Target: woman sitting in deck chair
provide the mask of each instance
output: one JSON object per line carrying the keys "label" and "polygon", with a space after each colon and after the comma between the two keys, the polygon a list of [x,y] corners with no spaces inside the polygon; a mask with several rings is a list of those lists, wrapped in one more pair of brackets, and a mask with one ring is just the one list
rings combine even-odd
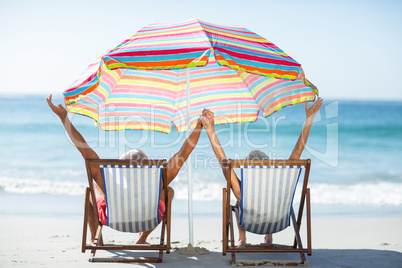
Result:
{"label": "woman sitting in deck chair", "polygon": [[[84,159],[99,159],[99,157],[93,149],[88,145],[83,137],[72,124],[67,115],[67,111],[60,103],[56,107],[52,102],[52,94],[47,99],[48,105],[52,110],[60,119],[71,140],[82,155]],[[201,121],[200,120],[191,134],[186,140],[179,151],[167,162],[167,185],[175,178],[179,171],[198,142],[202,127]],[[97,204],[91,204],[90,210],[97,210],[99,215],[99,219],[104,222],[106,221],[106,211],[105,194],[102,174],[100,168],[92,168],[91,171],[93,178],[96,183],[94,186]],[[140,161],[147,158],[144,152],[136,149],[122,155],[121,159],[128,159]],[[93,244],[96,233],[98,219],[95,219],[93,211],[90,211],[89,216],[89,225],[91,233],[91,240]],[[152,230],[141,233],[140,234],[135,244],[145,244],[148,236],[152,231]],[[164,212],[164,205],[161,201],[159,209],[161,214]],[[169,187],[169,196],[173,196],[173,190]],[[161,192],[160,200],[164,200],[163,191]]]}
{"label": "woman sitting in deck chair", "polygon": [[[311,107],[305,102],[306,110],[306,121],[295,146],[288,160],[298,160],[300,157],[305,147],[314,118],[322,106],[322,99],[319,97]],[[214,129],[214,113],[206,109],[205,109],[201,118],[202,125],[206,130],[215,154],[219,162],[226,158],[226,156],[219,141]],[[231,188],[238,202],[241,202],[241,183],[232,168],[231,179]],[[246,157],[251,160],[257,159],[260,160],[268,159],[268,156],[264,153],[258,150],[254,150]],[[238,224],[239,232],[239,239],[238,244],[242,245],[246,244],[246,231]],[[265,243],[272,243],[272,234],[265,234]],[[223,172],[226,179],[228,178],[228,173],[227,175],[224,168]]]}

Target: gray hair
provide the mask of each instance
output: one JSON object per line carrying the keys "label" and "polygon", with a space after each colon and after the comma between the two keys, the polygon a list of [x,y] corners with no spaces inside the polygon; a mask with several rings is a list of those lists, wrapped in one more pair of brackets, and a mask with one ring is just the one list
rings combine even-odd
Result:
{"label": "gray hair", "polygon": [[132,160],[136,161],[147,160],[148,158],[146,154],[141,150],[137,149],[133,149],[123,154],[120,158],[122,160]]}
{"label": "gray hair", "polygon": [[259,150],[252,150],[250,153],[246,154],[245,159],[250,160],[269,160],[269,157],[263,152]]}

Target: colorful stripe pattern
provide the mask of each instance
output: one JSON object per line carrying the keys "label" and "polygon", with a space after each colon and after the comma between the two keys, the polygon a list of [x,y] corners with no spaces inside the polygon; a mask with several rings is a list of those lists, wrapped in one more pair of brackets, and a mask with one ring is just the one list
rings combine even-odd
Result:
{"label": "colorful stripe pattern", "polygon": [[305,77],[300,65],[273,44],[259,36],[243,28],[216,25],[195,20],[174,24],[162,24],[147,26],[91,64],[80,78],[64,92],[67,109],[71,112],[88,116],[94,119],[103,130],[143,129],[170,133],[172,122],[180,133],[186,130],[187,114],[186,85],[186,67],[190,68],[191,100],[191,124],[194,128],[198,118],[204,108],[208,108],[215,113],[215,122],[219,124],[256,121],[259,109],[267,116],[286,106],[313,100],[318,91]]}
{"label": "colorful stripe pattern", "polygon": [[241,172],[242,196],[239,213],[240,225],[244,230],[259,234],[270,234],[281,231],[290,225],[290,215],[296,187],[302,168],[301,166],[241,166]]}
{"label": "colorful stripe pattern", "polygon": [[160,223],[159,214],[159,204],[161,181],[162,171],[162,167],[158,166],[123,166],[105,165],[101,166],[105,188],[106,201],[107,205],[107,225],[112,228],[124,232],[143,232],[154,228]]}
{"label": "colorful stripe pattern", "polygon": [[180,23],[151,25],[144,28],[104,56],[106,63],[111,69],[118,68],[149,69],[169,69],[206,66],[209,55],[213,53],[220,64],[238,70],[277,78],[296,79],[300,72],[300,64],[293,59],[275,45],[262,37],[244,28],[232,26],[223,26],[200,21],[196,19]]}

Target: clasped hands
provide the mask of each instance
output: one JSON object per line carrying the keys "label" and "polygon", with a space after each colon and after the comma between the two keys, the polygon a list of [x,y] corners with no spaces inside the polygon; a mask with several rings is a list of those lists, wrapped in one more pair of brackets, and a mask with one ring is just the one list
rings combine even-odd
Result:
{"label": "clasped hands", "polygon": [[214,131],[214,113],[208,109],[203,109],[202,114],[199,118],[198,121],[198,123],[202,125],[202,126],[207,132]]}

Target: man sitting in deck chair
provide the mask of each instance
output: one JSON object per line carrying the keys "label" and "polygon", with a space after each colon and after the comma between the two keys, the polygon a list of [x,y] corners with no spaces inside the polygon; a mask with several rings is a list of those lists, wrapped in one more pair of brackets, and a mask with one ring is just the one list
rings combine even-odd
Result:
{"label": "man sitting in deck chair", "polygon": [[[306,110],[306,121],[295,146],[288,160],[298,160],[300,157],[305,147],[314,118],[322,106],[322,99],[319,97],[311,107],[305,102]],[[227,158],[222,148],[214,129],[214,113],[206,109],[205,109],[201,118],[202,125],[206,130],[215,154],[219,162]],[[232,190],[238,202],[241,203],[241,183],[232,168],[231,183]],[[258,150],[253,150],[246,158],[250,160],[260,160],[269,159],[266,154]],[[246,231],[238,224],[239,232],[239,239],[238,244],[242,245],[246,244]],[[265,234],[265,243],[273,243],[272,234]],[[223,172],[226,180],[228,176],[223,168]]]}
{"label": "man sitting in deck chair", "polygon": [[[52,94],[47,99],[48,105],[52,110],[60,119],[71,140],[82,155],[84,159],[99,159],[99,157],[95,151],[88,145],[83,137],[72,124],[67,115],[67,111],[60,103],[56,107],[52,102]],[[179,171],[198,142],[200,134],[202,130],[202,125],[200,119],[195,129],[186,140],[179,151],[167,162],[167,183],[169,184],[175,178]],[[106,224],[106,211],[105,194],[103,182],[103,179],[100,168],[92,168],[93,179],[95,180],[96,184],[94,184],[97,204],[91,204],[90,210],[96,209],[98,212],[99,218],[105,226]],[[144,159],[148,159],[145,153],[140,150],[134,149],[122,155],[120,159],[128,159],[140,161]],[[93,244],[96,233],[97,223],[98,218],[95,220],[93,211],[89,211],[89,225],[91,233],[91,240]],[[135,244],[145,244],[148,236],[152,231],[152,230],[141,233],[140,234]],[[161,217],[165,210],[165,204],[161,201],[159,207],[160,215]],[[164,200],[164,191],[161,191],[160,200]],[[173,196],[173,191],[169,186],[169,196]]]}

